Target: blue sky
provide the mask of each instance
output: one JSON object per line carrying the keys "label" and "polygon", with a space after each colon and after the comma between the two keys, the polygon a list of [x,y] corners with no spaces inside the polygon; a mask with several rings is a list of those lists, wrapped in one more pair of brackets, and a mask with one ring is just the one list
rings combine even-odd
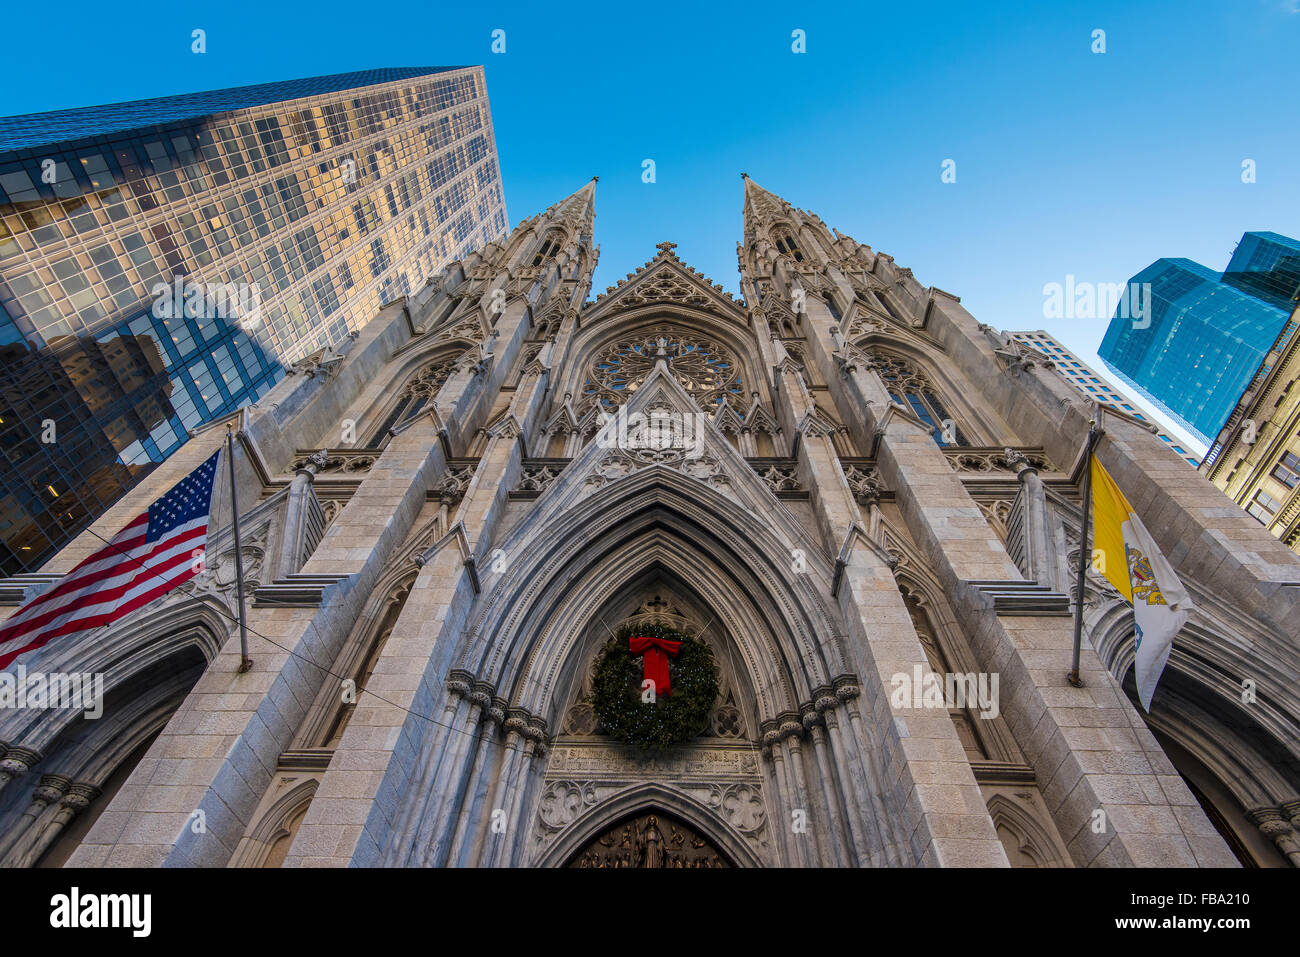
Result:
{"label": "blue sky", "polygon": [[[1108,319],[1044,319],[1044,283],[1122,282],[1158,257],[1184,256],[1222,270],[1242,232],[1256,228],[1300,236],[1300,141],[1294,68],[1300,33],[1300,0],[1051,3],[435,4],[348,2],[94,5],[67,0],[55,7],[21,3],[6,12],[6,82],[0,113],[15,114],[382,66],[482,63],[486,69],[509,214],[516,223],[600,174],[595,235],[602,249],[597,292],[651,257],[657,242],[670,238],[685,261],[737,293],[735,245],[741,236],[741,172],[913,270],[919,281],[956,293],[977,318],[1003,329],[1046,328],[1092,364]],[[207,53],[189,50],[194,28],[207,30]],[[506,53],[491,53],[492,30],[506,30]],[[794,29],[805,30],[807,53],[791,52]],[[940,182],[945,159],[956,161],[956,183]],[[1257,182],[1240,180],[1245,158],[1256,161]],[[1094,29],[1105,30],[1106,53],[1091,52]],[[656,183],[641,182],[645,158],[656,163]]]}

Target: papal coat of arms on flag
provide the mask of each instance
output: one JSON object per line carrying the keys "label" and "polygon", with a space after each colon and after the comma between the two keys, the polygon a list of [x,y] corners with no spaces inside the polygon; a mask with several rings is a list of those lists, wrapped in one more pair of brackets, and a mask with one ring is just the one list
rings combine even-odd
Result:
{"label": "papal coat of arms on flag", "polygon": [[1093,544],[1100,557],[1095,566],[1133,606],[1136,632],[1135,676],[1140,702],[1148,712],[1154,691],[1170,654],[1174,637],[1189,617],[1194,605],[1177,576],[1111,477],[1096,458],[1091,457],[1092,500],[1094,525]]}

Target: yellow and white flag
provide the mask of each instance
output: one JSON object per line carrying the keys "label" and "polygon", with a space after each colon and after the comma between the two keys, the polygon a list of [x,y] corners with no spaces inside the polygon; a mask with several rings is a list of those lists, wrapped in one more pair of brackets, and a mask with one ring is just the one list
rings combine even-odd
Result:
{"label": "yellow and white flag", "polygon": [[1094,455],[1091,459],[1094,565],[1133,606],[1136,626],[1136,683],[1141,704],[1148,711],[1157,684],[1170,654],[1174,637],[1189,617],[1194,605],[1177,576],[1115,483]]}

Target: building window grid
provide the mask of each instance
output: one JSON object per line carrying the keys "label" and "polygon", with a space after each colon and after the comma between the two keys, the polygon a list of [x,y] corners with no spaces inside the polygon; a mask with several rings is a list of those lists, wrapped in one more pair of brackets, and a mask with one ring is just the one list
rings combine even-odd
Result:
{"label": "building window grid", "polygon": [[[90,259],[91,250],[80,244],[68,250],[86,278],[74,289],[60,277],[56,298],[36,304],[47,311],[46,319],[54,319],[53,305],[91,289],[99,301],[124,308],[123,298],[130,293],[133,278],[143,286],[159,278],[158,264],[170,272],[165,247],[157,258],[148,255],[148,246],[136,245],[137,256],[130,257],[129,239],[141,237],[124,204],[140,198],[133,188],[116,184],[77,208],[83,216],[86,208],[98,203],[95,211],[109,211],[98,219],[102,227],[94,247],[99,259]],[[418,204],[422,226],[417,235],[429,235],[430,229],[424,212],[445,202],[445,218],[476,200],[478,209],[491,218],[469,233],[468,209],[459,220],[439,224],[469,244],[486,241],[505,229],[505,217],[499,188],[492,178],[498,175],[489,134],[475,138],[465,151],[459,145],[447,152],[472,156],[472,162],[458,166],[452,186],[440,194],[421,183],[419,176],[430,175],[427,164],[417,162],[396,187],[402,202],[399,214],[413,203]],[[191,215],[180,223],[179,239],[188,249],[218,260],[225,258],[229,271],[224,278],[244,279],[249,264],[244,258],[252,231],[247,223],[240,221],[246,209],[239,207],[240,184],[226,180],[219,191],[204,183],[197,184],[208,191],[193,197],[183,181],[163,170],[158,188],[180,190]],[[271,383],[246,383],[239,369],[241,361],[247,369],[255,355],[247,339],[232,338],[220,347],[222,378],[216,379],[206,364],[193,366],[195,381],[187,385],[182,379],[174,382],[175,415],[158,425],[144,441],[135,443],[131,448],[148,447],[141,453],[146,459],[155,455],[159,446],[177,438],[176,433],[204,418],[193,405],[196,399],[209,406],[221,392],[221,384],[226,385],[228,394],[243,390],[252,395],[263,394]],[[179,318],[156,330],[159,346],[173,359],[191,358],[202,331],[191,327],[184,318]],[[426,249],[418,256],[407,255],[416,246],[411,235],[417,233],[414,216],[398,219],[390,232],[398,237],[390,273],[399,273],[412,259],[418,273],[421,261],[432,265],[433,258]],[[330,201],[344,194],[338,189],[334,198],[323,193],[319,171],[311,167],[301,170],[307,191],[323,215],[317,218],[322,225],[327,221]],[[312,282],[316,300],[329,302],[319,275],[313,275],[310,266],[334,266],[322,251],[309,259],[303,282]],[[280,197],[290,220],[301,218],[301,208],[292,202],[295,197]],[[410,282],[405,272],[385,277],[385,289],[393,280],[405,292]],[[146,208],[134,214],[136,222],[148,223],[153,210]],[[377,281],[365,297],[373,310],[379,285]],[[346,262],[339,262],[340,270],[328,269],[329,283],[348,267]],[[438,244],[445,254],[449,248],[449,236],[445,233]],[[470,112],[480,127],[482,115],[476,103]],[[52,281],[47,269],[35,277],[46,285]],[[272,216],[285,214],[272,202],[268,204]],[[22,249],[26,258],[34,257],[36,248]],[[123,270],[117,263],[130,261],[131,272]],[[0,240],[11,240],[8,224]],[[232,200],[241,217],[230,215]],[[239,361],[227,346],[235,343]],[[342,247],[340,241],[330,253],[337,253]],[[137,457],[128,449],[123,458]],[[462,135],[454,128],[450,136]]]}
{"label": "building window grid", "polygon": [[[467,202],[470,194],[464,187],[468,183],[471,190],[473,187],[472,180],[476,174],[481,181],[483,174],[483,169],[474,167],[470,167],[463,172],[464,181],[453,183],[450,195],[450,208],[455,209]],[[403,249],[411,244],[410,238],[405,238],[401,244]],[[418,176],[421,168],[417,165],[412,174],[407,174]],[[476,105],[474,112],[476,116],[480,115]],[[211,208],[212,203],[206,203],[207,208]],[[440,199],[435,193],[435,200]],[[462,227],[461,232],[463,237],[464,230]],[[495,163],[490,164],[495,169]],[[229,209],[229,204],[223,207]],[[280,331],[285,331],[282,327]]]}

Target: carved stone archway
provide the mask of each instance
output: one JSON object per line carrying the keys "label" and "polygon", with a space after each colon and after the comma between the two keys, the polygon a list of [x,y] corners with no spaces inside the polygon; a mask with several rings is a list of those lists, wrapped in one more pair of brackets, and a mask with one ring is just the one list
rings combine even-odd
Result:
{"label": "carved stone archway", "polygon": [[[651,815],[676,827],[686,840],[686,829],[696,835],[715,851],[724,866],[752,868],[775,862],[763,860],[736,829],[715,810],[696,801],[674,788],[658,782],[631,786],[585,810],[567,827],[547,849],[530,862],[534,867],[579,867],[582,854],[591,852],[589,848],[609,832],[618,832],[621,843],[621,828],[637,821],[643,830],[639,834],[644,840],[644,828]],[[672,830],[659,825],[672,840]]]}
{"label": "carved stone archway", "polygon": [[673,869],[728,868],[736,866],[707,836],[674,815],[651,806],[617,821],[592,838],[569,858],[564,866],[571,868],[652,868]]}

